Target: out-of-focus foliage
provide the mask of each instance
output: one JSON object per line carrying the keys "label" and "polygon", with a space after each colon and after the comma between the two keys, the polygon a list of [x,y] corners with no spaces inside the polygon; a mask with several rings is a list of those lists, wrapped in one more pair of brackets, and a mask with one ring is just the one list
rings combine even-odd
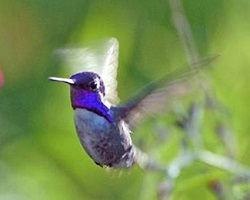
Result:
{"label": "out-of-focus foliage", "polygon": [[[95,165],[82,149],[75,132],[69,98],[69,88],[65,85],[54,84],[47,80],[47,76],[70,76],[67,71],[62,69],[52,53],[56,49],[72,44],[84,44],[84,42],[107,37],[117,37],[120,44],[120,54],[118,76],[120,98],[124,101],[141,87],[170,70],[187,62],[183,46],[173,21],[173,14],[168,1],[132,0],[125,1],[117,0],[102,1],[66,0],[0,0],[0,69],[4,75],[4,84],[0,89],[0,200],[11,199],[45,199],[50,200],[93,199],[156,199],[158,194],[169,193],[171,199],[220,199],[219,195],[224,192],[228,199],[242,199],[249,194],[249,181],[243,182],[235,179],[231,172],[200,162],[185,167],[173,185],[168,184],[168,179],[161,174],[141,170],[137,167],[128,170],[109,172]],[[187,19],[190,25],[199,54],[220,53],[220,57],[211,68],[205,70],[216,98],[220,104],[215,111],[207,112],[202,120],[202,134],[205,149],[220,155],[231,157],[246,167],[250,165],[250,136],[249,132],[250,94],[249,82],[250,78],[250,23],[250,0],[227,1],[219,0],[202,1],[198,0],[183,1]],[[133,135],[134,141],[154,158],[167,166],[180,150],[180,141],[184,133],[169,122],[175,121],[174,117],[170,115],[166,117],[149,119],[137,129]],[[226,147],[223,133],[232,132],[230,147]],[[228,130],[224,130],[217,122],[225,124]],[[188,102],[183,105],[188,110]]]}

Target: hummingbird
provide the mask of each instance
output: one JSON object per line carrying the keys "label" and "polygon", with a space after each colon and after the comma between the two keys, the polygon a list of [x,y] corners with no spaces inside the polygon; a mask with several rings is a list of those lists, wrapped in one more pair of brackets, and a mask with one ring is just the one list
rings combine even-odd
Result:
{"label": "hummingbird", "polygon": [[97,165],[115,168],[129,168],[139,162],[141,154],[139,149],[133,143],[131,137],[132,131],[143,116],[161,111],[164,107],[168,107],[169,103],[176,97],[186,94],[189,90],[188,77],[198,73],[200,69],[200,65],[206,64],[213,60],[214,56],[209,57],[192,64],[192,67],[181,67],[165,75],[156,81],[152,82],[145,87],[124,104],[118,104],[119,100],[117,92],[117,82],[116,78],[118,63],[118,51],[119,47],[117,39],[112,38],[107,41],[107,50],[104,57],[102,65],[96,66],[94,55],[88,48],[64,49],[58,51],[63,56],[68,56],[72,60],[71,64],[79,65],[83,69],[83,59],[89,59],[91,67],[85,66],[85,71],[80,71],[74,74],[69,78],[49,77],[49,80],[66,83],[70,86],[70,91],[71,105],[74,111],[74,121],[77,134],[80,141],[84,149]]}

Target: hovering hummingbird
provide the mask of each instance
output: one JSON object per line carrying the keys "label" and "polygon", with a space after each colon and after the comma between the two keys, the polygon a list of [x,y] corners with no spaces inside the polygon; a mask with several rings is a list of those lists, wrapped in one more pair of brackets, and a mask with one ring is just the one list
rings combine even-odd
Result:
{"label": "hovering hummingbird", "polygon": [[129,101],[121,105],[117,104],[118,100],[117,89],[117,83],[116,79],[118,62],[118,41],[112,37],[107,44],[108,48],[104,57],[102,66],[97,66],[94,56],[90,50],[86,48],[80,49],[67,49],[59,51],[60,54],[70,57],[74,65],[78,65],[83,69],[83,59],[89,59],[89,66],[85,67],[86,71],[81,71],[68,78],[49,77],[49,80],[66,83],[70,85],[70,90],[71,104],[74,111],[74,120],[79,139],[83,147],[87,153],[94,161],[97,165],[118,168],[130,168],[134,163],[138,162],[140,154],[139,150],[133,145],[131,137],[131,131],[141,117],[148,113],[154,113],[169,105],[169,101],[175,96],[180,96],[187,93],[189,89],[187,78],[195,74],[200,70],[200,65],[207,64],[215,57],[212,56],[199,61],[190,67],[183,67],[173,71],[164,76],[160,79],[151,83],[144,88]]}

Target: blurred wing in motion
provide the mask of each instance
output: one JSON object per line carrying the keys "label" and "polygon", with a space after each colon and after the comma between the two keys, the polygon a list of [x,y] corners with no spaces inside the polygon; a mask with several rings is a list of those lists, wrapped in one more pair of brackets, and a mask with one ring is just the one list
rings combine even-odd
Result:
{"label": "blurred wing in motion", "polygon": [[117,112],[119,112],[124,120],[128,123],[133,126],[142,117],[146,114],[153,114],[161,112],[165,110],[170,106],[173,99],[184,95],[190,92],[192,88],[190,82],[190,78],[194,77],[201,69],[209,64],[219,56],[215,55],[211,55],[191,64],[191,65],[178,68],[160,78],[160,79],[149,84],[140,91],[126,104],[117,108]]}
{"label": "blurred wing in motion", "polygon": [[67,69],[70,69],[70,73],[73,74],[84,71],[89,71],[94,72],[101,76],[102,80],[104,81],[106,94],[106,99],[113,104],[117,104],[119,100],[117,90],[117,79],[116,81],[118,63],[119,45],[117,39],[113,38],[109,38],[111,39],[100,40],[84,48],[74,48],[59,49],[55,52],[62,60]]}

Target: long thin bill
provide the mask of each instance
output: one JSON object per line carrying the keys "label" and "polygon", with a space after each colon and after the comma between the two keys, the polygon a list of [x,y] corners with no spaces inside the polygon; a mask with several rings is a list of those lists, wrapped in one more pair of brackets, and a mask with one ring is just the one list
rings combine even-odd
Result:
{"label": "long thin bill", "polygon": [[49,77],[48,79],[52,81],[62,82],[70,84],[74,84],[76,82],[72,79],[65,78],[55,77]]}

